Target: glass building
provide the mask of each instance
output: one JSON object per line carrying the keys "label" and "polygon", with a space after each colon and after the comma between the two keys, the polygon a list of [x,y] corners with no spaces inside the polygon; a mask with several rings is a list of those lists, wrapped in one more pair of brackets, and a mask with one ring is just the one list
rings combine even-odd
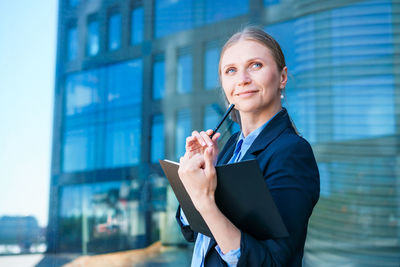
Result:
{"label": "glass building", "polygon": [[[304,259],[304,266],[399,266],[400,258],[400,65],[398,56],[400,52],[399,23],[400,2],[395,0],[341,1],[286,0],[156,0],[152,1],[122,0],[59,0],[59,12],[50,203],[48,241],[49,252],[98,253],[144,247],[161,238],[167,243],[178,244],[182,241],[173,217],[177,201],[171,200],[169,186],[158,164],[158,158],[176,160],[183,154],[185,137],[193,131],[213,127],[225,109],[218,82],[218,61],[221,47],[230,35],[248,24],[259,24],[281,44],[289,71],[289,79],[284,102],[299,131],[311,144],[317,159],[321,177],[321,195],[310,221]],[[227,123],[222,144],[237,125]],[[167,226],[171,236],[162,232]]]}

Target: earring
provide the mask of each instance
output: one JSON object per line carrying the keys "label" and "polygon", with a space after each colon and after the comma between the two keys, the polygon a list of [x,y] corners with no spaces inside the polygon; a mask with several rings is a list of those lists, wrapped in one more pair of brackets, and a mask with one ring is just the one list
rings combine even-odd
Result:
{"label": "earring", "polygon": [[280,96],[281,99],[284,99],[284,95],[282,93]]}

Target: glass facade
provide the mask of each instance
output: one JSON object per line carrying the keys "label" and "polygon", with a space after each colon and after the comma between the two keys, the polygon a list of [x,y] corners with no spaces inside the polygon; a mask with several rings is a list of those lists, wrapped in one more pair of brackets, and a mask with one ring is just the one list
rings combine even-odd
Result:
{"label": "glass facade", "polygon": [[194,1],[186,0],[177,0],[173,1],[167,0],[155,0],[155,37],[158,38],[177,32],[193,28],[193,9]]}
{"label": "glass facade", "polygon": [[210,0],[202,1],[180,0],[176,0],[172,1],[168,0],[155,0],[155,37],[158,38],[181,31],[183,31],[231,18],[247,14],[249,10],[249,0],[222,0],[216,1]]}
{"label": "glass facade", "polygon": [[65,111],[65,130],[63,146],[63,171],[69,172],[138,164],[140,160],[141,127],[142,79],[142,59],[137,59],[75,74],[69,75],[66,82]]}
{"label": "glass facade", "polygon": [[[388,244],[393,244],[399,240],[398,230],[393,222],[398,220],[398,206],[389,203],[399,203],[399,196],[393,189],[397,186],[395,153],[389,147],[396,144],[393,138],[396,134],[396,95],[393,60],[394,56],[391,1],[362,1],[357,3],[267,26],[266,31],[273,35],[281,44],[285,54],[291,78],[286,89],[286,105],[301,134],[315,146],[321,177],[321,197],[310,223],[305,260],[308,266],[318,266],[327,261],[340,265],[352,262],[357,266],[372,264],[377,266],[383,263],[378,259]],[[388,264],[396,262],[397,256],[388,256],[384,261]]]}
{"label": "glass facade", "polygon": [[137,7],[131,11],[131,44],[133,45],[141,43],[143,41],[144,31],[144,12],[143,7]]}
{"label": "glass facade", "polygon": [[265,6],[269,6],[279,4],[280,0],[263,0],[263,2]]}
{"label": "glass facade", "polygon": [[88,56],[94,56],[98,54],[99,52],[99,22],[94,20],[93,21],[89,21],[88,25],[87,34],[87,46],[86,51]]}
{"label": "glass facade", "polygon": [[177,160],[185,154],[185,147],[186,137],[190,136],[192,127],[191,120],[191,111],[188,109],[181,109],[177,114],[176,130],[175,141],[175,159]]}
{"label": "glass facade", "polygon": [[153,99],[158,100],[163,98],[164,97],[165,89],[165,63],[164,59],[160,56],[159,55],[155,62],[154,60],[153,69]]}
{"label": "glass facade", "polygon": [[212,42],[208,44],[207,45],[204,57],[204,86],[206,90],[210,90],[215,89],[219,86],[218,67],[219,62],[220,48],[214,43]]}
{"label": "glass facade", "polygon": [[109,17],[108,31],[109,35],[108,36],[108,49],[111,50],[116,50],[120,48],[121,44],[121,15],[119,14],[114,14]]}
{"label": "glass facade", "polygon": [[178,57],[177,72],[177,84],[176,88],[179,93],[190,93],[192,90],[192,73],[193,69],[192,56],[189,54],[183,54]]}
{"label": "glass facade", "polygon": [[[177,203],[158,164],[158,159],[178,160],[184,153],[185,139],[192,131],[213,128],[226,110],[219,87],[218,64],[221,45],[231,34],[249,23],[259,23],[281,44],[289,71],[289,78],[283,102],[299,131],[312,145],[319,167],[321,179],[321,197],[310,220],[303,266],[398,266],[400,256],[399,129],[399,42],[397,24],[398,2],[389,0],[333,1],[282,0],[222,1],[157,0],[143,3],[135,1],[126,5],[119,1],[98,1],[68,1],[60,7],[60,34],[57,66],[52,175],[48,236],[49,250],[55,252],[98,253],[143,247],[161,239],[164,244],[184,244],[174,218]],[[228,139],[229,133],[239,130],[238,124],[227,121],[221,129],[220,147]],[[108,52],[117,48],[117,54]],[[129,45],[122,45],[124,39]]]}
{"label": "glass facade", "polygon": [[73,7],[71,8],[78,6],[80,1],[81,0],[68,0],[68,3],[69,7]]}
{"label": "glass facade", "polygon": [[218,104],[209,104],[205,106],[204,111],[204,120],[203,129],[207,130],[210,129],[214,129],[217,125],[219,122],[221,118],[224,113],[224,111],[222,111]]}
{"label": "glass facade", "polygon": [[78,33],[77,28],[75,25],[74,27],[70,27],[68,30],[67,43],[68,43],[67,48],[67,61],[72,61],[76,59],[77,58],[78,50]]}
{"label": "glass facade", "polygon": [[248,13],[249,7],[249,0],[221,0],[217,1],[211,0],[205,0],[205,10],[204,14],[206,23],[213,23]]}
{"label": "glass facade", "polygon": [[154,163],[158,163],[158,160],[166,158],[165,157],[165,148],[164,141],[165,137],[164,132],[164,118],[162,114],[158,114],[158,115],[153,116],[152,120],[151,139],[151,162]]}
{"label": "glass facade", "polygon": [[140,206],[139,201],[144,185],[135,181],[126,181],[122,182],[104,182],[93,184],[67,185],[61,188],[60,217],[61,249],[72,249],[77,252],[84,251],[85,253],[102,252],[113,250],[123,249],[127,243],[134,243],[139,246],[144,244],[145,240],[145,214]]}

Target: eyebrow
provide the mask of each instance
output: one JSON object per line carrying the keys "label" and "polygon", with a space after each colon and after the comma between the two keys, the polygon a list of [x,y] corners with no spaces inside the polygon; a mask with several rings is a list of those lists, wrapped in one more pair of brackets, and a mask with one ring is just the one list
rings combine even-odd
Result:
{"label": "eyebrow", "polygon": [[[258,57],[254,57],[254,58],[249,59],[245,62],[250,62],[252,61],[259,60],[263,61],[262,58]],[[224,65],[222,69],[226,69],[228,67],[233,66],[236,64],[234,63],[231,63]]]}

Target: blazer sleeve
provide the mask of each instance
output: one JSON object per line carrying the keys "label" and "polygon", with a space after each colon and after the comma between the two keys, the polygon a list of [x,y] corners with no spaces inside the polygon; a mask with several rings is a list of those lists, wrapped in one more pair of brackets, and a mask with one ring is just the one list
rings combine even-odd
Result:
{"label": "blazer sleeve", "polygon": [[259,240],[248,234],[242,231],[240,247],[241,255],[237,266],[288,266],[292,261],[302,262],[296,257],[302,257],[307,230],[308,220],[315,205],[319,197],[319,175],[318,170],[312,150],[308,142],[299,137],[293,141],[285,142],[281,142],[275,151],[268,158],[263,160],[265,165],[263,171],[264,177],[271,194],[289,233],[289,237],[277,239]]}
{"label": "blazer sleeve", "polygon": [[187,240],[189,242],[195,242],[197,236],[197,232],[193,231],[190,227],[190,225],[184,225],[182,221],[181,220],[181,213],[180,215],[181,208],[179,204],[176,214],[176,219],[183,235],[186,241]]}

